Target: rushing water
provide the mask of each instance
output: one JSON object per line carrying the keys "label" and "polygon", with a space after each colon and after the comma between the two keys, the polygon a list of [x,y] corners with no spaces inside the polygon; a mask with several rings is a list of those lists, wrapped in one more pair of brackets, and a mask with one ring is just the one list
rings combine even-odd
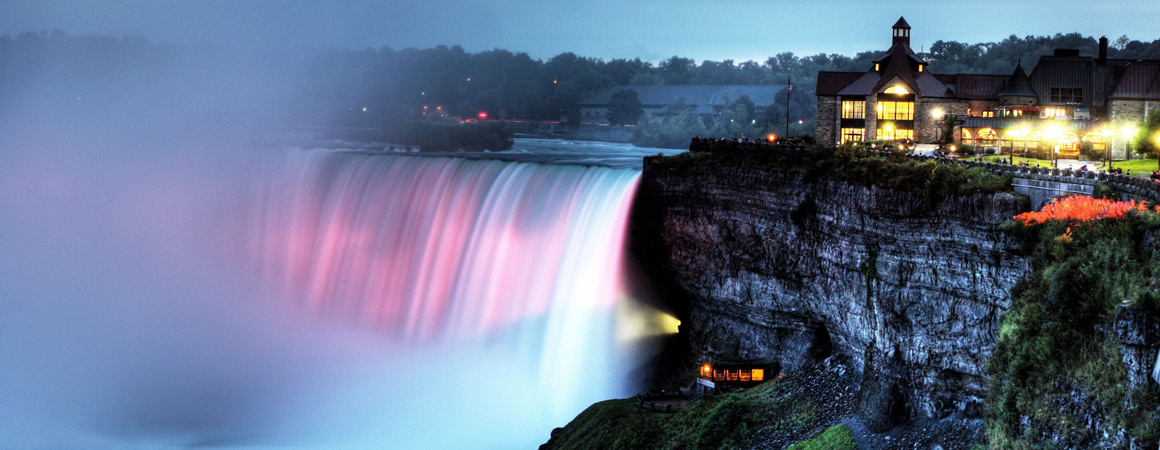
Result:
{"label": "rushing water", "polygon": [[547,440],[549,432],[595,401],[632,392],[641,335],[674,331],[662,314],[638,306],[624,289],[621,264],[625,224],[639,173],[639,157],[658,151],[613,144],[520,141],[513,150],[496,154],[394,155],[375,150],[282,149],[244,170],[222,172],[220,161],[175,170],[170,157],[101,175],[84,161],[61,165],[59,155],[19,157],[0,173],[0,212],[20,220],[0,220],[0,290],[9,309],[0,321],[4,367],[0,367],[0,443],[22,447],[149,448],[208,446],[244,448],[529,448]]}

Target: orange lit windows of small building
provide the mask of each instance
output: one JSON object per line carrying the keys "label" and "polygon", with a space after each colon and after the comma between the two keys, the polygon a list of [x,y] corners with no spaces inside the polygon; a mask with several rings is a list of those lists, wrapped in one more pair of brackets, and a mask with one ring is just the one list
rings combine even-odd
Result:
{"label": "orange lit windows of small building", "polygon": [[915,131],[906,129],[884,128],[879,128],[877,131],[877,139],[882,140],[913,140]]}
{"label": "orange lit windows of small building", "polygon": [[877,105],[878,120],[913,120],[914,108],[914,102],[909,102],[880,101]]}
{"label": "orange lit windows of small building", "polygon": [[764,381],[764,369],[754,368],[756,369],[752,369],[751,377],[752,381]]}
{"label": "orange lit windows of small building", "polygon": [[995,117],[995,111],[991,110],[981,111],[981,116],[979,117]]}
{"label": "orange lit windows of small building", "polygon": [[751,380],[751,372],[748,370],[740,370],[739,373],[739,381],[746,382],[752,381]]}
{"label": "orange lit windows of small building", "polygon": [[865,101],[842,101],[842,106],[841,119],[863,119],[865,116]]}
{"label": "orange lit windows of small building", "polygon": [[865,128],[841,128],[841,143],[852,142],[860,142],[864,140]]}

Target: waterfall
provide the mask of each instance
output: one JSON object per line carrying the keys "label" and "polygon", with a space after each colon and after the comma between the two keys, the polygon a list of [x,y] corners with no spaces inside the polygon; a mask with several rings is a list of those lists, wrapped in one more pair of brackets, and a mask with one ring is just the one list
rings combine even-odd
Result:
{"label": "waterfall", "polygon": [[[279,299],[319,320],[372,331],[383,338],[403,368],[387,369],[399,384],[453,384],[465,393],[435,408],[444,397],[427,398],[440,387],[388,389],[386,396],[424,414],[436,413],[445,421],[439,430],[409,430],[415,422],[386,419],[380,425],[399,435],[415,432],[414,440],[426,448],[466,445],[462,442],[441,443],[439,433],[455,433],[462,422],[487,421],[480,415],[504,415],[529,429],[496,430],[492,433],[531,433],[522,437],[477,436],[471,445],[525,446],[545,441],[552,426],[561,426],[592,402],[628,393],[623,365],[630,360],[629,347],[616,339],[616,311],[621,298],[620,261],[628,212],[639,175],[638,170],[448,158],[370,155],[324,151],[294,151],[258,176],[244,214],[246,236],[235,249],[267,292],[263,297]],[[496,407],[471,408],[480,401]],[[462,415],[448,410],[467,409]]]}

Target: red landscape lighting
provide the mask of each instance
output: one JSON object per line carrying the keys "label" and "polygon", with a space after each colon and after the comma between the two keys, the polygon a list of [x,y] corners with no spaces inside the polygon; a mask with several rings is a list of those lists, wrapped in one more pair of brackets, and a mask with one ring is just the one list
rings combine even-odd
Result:
{"label": "red landscape lighting", "polygon": [[488,113],[484,111],[480,111],[478,114],[478,116],[481,120],[483,119],[487,119],[488,115]]}

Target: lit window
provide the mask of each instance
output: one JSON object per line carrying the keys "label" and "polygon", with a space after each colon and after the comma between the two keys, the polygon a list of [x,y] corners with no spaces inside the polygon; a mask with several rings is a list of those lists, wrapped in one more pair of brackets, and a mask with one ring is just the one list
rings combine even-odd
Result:
{"label": "lit window", "polygon": [[753,369],[752,372],[752,381],[763,381],[764,379],[764,370],[762,369]]}
{"label": "lit window", "polygon": [[881,140],[913,140],[915,131],[907,129],[899,129],[891,127],[887,128],[879,128],[877,131],[877,138]]}
{"label": "lit window", "polygon": [[923,66],[924,65],[920,64],[918,66],[918,72],[923,72]]}
{"label": "lit window", "polygon": [[865,101],[842,101],[842,113],[841,118],[846,119],[861,119],[865,117]]}
{"label": "lit window", "polygon": [[905,95],[910,93],[906,88],[901,85],[896,85],[888,88],[884,91],[886,94],[890,94]]}
{"label": "lit window", "polygon": [[881,101],[877,104],[878,120],[913,120],[914,106],[914,102],[903,102]]}
{"label": "lit window", "polygon": [[879,68],[879,64],[877,63],[875,63],[874,69],[875,71],[879,71],[880,70]]}
{"label": "lit window", "polygon": [[859,142],[863,141],[865,130],[864,128],[841,128],[841,143],[850,142]]}

